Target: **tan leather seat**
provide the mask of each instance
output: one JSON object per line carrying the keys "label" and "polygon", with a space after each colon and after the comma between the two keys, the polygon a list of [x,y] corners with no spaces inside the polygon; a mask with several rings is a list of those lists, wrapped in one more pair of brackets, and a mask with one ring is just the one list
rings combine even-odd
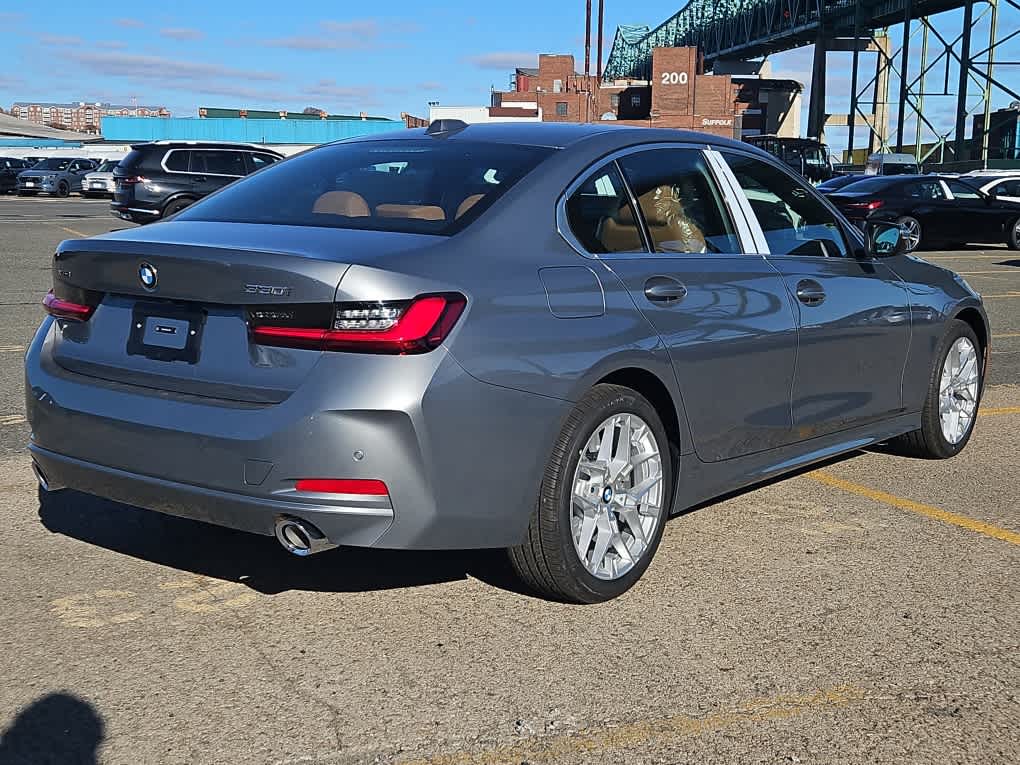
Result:
{"label": "tan leather seat", "polygon": [[445,213],[442,207],[429,205],[391,204],[380,204],[375,209],[376,215],[385,218],[400,218],[433,221],[445,221]]}
{"label": "tan leather seat", "polygon": [[312,212],[316,214],[325,214],[349,217],[370,217],[370,209],[365,199],[357,193],[346,191],[331,191],[320,195],[314,204]]}
{"label": "tan leather seat", "polygon": [[483,199],[484,195],[480,193],[469,196],[462,201],[458,207],[455,215],[455,219],[458,219],[468,212],[473,206]]}
{"label": "tan leather seat", "polygon": [[613,217],[605,218],[599,232],[599,239],[605,247],[608,252],[630,252],[644,250],[644,245],[630,205],[626,205]]}

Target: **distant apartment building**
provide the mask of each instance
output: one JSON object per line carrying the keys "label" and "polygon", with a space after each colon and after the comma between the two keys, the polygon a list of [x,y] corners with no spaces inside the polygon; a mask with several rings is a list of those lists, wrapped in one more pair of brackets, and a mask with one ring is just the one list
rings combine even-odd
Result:
{"label": "distant apartment building", "polygon": [[796,81],[722,74],[706,74],[698,50],[692,47],[656,48],[653,52],[652,80],[602,81],[576,72],[573,55],[541,54],[538,68],[517,68],[512,76],[511,90],[492,92],[491,103],[494,110],[526,104],[544,121],[589,122],[611,121],[640,126],[691,129],[736,138],[763,133],[795,136],[799,134],[800,94],[803,88]]}
{"label": "distant apartment building", "polygon": [[170,117],[171,113],[163,106],[141,106],[79,101],[66,103],[46,102],[15,102],[10,111],[10,115],[36,124],[43,125],[84,133],[100,134],[101,118],[105,116],[162,117]]}

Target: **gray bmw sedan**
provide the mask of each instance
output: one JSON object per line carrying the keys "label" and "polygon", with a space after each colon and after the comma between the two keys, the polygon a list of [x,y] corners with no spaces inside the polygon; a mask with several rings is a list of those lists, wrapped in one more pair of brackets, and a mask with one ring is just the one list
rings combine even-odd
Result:
{"label": "gray bmw sedan", "polygon": [[422,129],[324,145],[242,179],[159,224],[60,244],[53,261],[53,288],[43,301],[48,314],[26,355],[26,394],[34,468],[45,492],[70,488],[146,508],[276,537],[289,552],[303,556],[341,545],[407,549],[504,548],[524,581],[546,597],[594,603],[617,596],[634,584],[650,564],[669,516],[724,493],[879,441],[917,457],[948,458],[963,449],[972,433],[982,390],[990,332],[980,297],[956,274],[906,254],[897,224],[871,222],[863,233],[782,163],[745,144],[685,131],[569,124],[483,125],[444,122]]}

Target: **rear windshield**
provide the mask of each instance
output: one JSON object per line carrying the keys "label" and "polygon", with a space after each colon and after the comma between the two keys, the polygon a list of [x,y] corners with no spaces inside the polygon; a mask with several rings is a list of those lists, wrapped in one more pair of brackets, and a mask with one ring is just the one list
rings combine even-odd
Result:
{"label": "rear windshield", "polygon": [[65,170],[70,164],[72,160],[63,158],[51,158],[43,160],[36,165],[34,169],[55,170]]}
{"label": "rear windshield", "polygon": [[898,181],[892,180],[886,177],[879,176],[858,180],[844,187],[840,190],[849,193],[867,193],[881,191],[886,189],[898,183]]}
{"label": "rear windshield", "polygon": [[327,145],[273,165],[265,170],[189,207],[177,220],[189,220],[312,226],[450,235],[464,227],[555,150],[548,148],[434,139],[389,141],[362,141]]}

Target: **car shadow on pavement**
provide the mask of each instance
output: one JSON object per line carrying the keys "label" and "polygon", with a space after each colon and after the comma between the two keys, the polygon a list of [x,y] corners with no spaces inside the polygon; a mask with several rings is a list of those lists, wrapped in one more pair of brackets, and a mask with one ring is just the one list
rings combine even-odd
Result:
{"label": "car shadow on pavement", "polygon": [[1012,260],[1008,260],[996,263],[996,265],[1016,267],[1020,267],[1020,259],[1014,259]]}
{"label": "car shadow on pavement", "polygon": [[68,693],[52,693],[35,700],[16,717],[0,734],[0,765],[95,765],[98,761],[98,750],[104,738],[105,725],[102,718],[90,703]]}
{"label": "car shadow on pavement", "polygon": [[62,534],[118,553],[205,576],[241,583],[265,595],[294,590],[321,592],[358,592],[405,588],[463,580],[471,576],[491,586],[521,594],[531,594],[515,577],[504,552],[498,549],[458,551],[398,551],[343,547],[300,559],[286,552],[273,537],[256,535],[116,503],[69,490],[39,494],[39,517],[50,532]]}

